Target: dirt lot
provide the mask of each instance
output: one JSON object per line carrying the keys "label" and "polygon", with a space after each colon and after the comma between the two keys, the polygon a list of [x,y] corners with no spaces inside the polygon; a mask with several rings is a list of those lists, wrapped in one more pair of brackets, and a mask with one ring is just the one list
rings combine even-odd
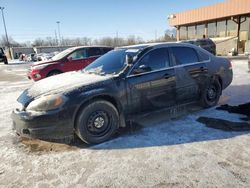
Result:
{"label": "dirt lot", "polygon": [[[134,127],[129,127],[123,130],[113,139],[105,143],[94,146],[87,146],[81,143],[70,145],[46,142],[37,140],[21,140],[11,130],[12,123],[10,117],[11,110],[15,107],[15,101],[23,89],[28,87],[33,83],[24,76],[28,65],[15,63],[8,65],[0,64],[0,115],[0,187],[118,187],[246,187],[250,187],[250,141],[249,118],[242,114],[232,113],[214,108],[204,110],[191,107],[180,107],[181,116],[173,118],[168,118],[165,112],[156,113],[138,120]],[[224,104],[235,105],[244,104],[250,101],[250,74],[247,70],[247,60],[233,60],[234,80],[231,86],[224,91],[220,101],[220,105]]]}

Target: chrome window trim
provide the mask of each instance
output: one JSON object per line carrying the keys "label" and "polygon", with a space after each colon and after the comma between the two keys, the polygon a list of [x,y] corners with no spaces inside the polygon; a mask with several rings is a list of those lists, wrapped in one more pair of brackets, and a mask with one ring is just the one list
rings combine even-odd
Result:
{"label": "chrome window trim", "polygon": [[[178,65],[176,64],[169,67],[167,67],[157,70],[152,71],[139,74],[133,75],[131,73],[135,66],[139,63],[142,58],[150,52],[156,49],[165,48],[167,48],[168,49],[169,59],[171,62],[171,54],[173,55],[172,51],[171,53],[171,48],[175,46],[167,46],[165,47],[154,48],[149,51],[141,57],[137,61],[131,68],[128,73],[127,72],[126,78],[130,78],[132,77],[144,75],[148,74],[162,71],[171,69],[193,65],[199,64],[202,63],[210,63],[212,59],[211,58],[210,54],[208,54],[205,52],[202,53],[206,53],[209,57],[209,59],[204,61],[202,61],[191,63]],[[190,48],[193,49],[196,53],[198,60],[201,60],[200,57],[199,51],[195,48],[189,47],[189,46],[186,48]],[[176,46],[176,47],[180,47],[178,46]],[[204,48],[203,50],[205,51]],[[183,46],[185,47],[187,46]]]}
{"label": "chrome window trim", "polygon": [[197,62],[185,64],[172,66],[173,67],[169,67],[157,70],[143,73],[134,75],[127,75],[126,78],[130,78],[132,77],[144,75],[157,72],[164,71],[177,68],[183,67],[187,66],[200,64],[203,63],[207,63],[211,61],[203,61],[201,62]]}

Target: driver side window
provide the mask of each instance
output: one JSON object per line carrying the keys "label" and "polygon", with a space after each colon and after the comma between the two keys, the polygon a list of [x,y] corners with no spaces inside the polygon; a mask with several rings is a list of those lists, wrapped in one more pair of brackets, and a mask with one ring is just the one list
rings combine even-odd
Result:
{"label": "driver side window", "polygon": [[169,58],[168,49],[166,48],[160,48],[151,51],[144,56],[134,68],[132,72],[132,74],[137,74],[154,71],[157,70],[163,69],[170,66],[170,62]]}
{"label": "driver side window", "polygon": [[79,49],[81,50],[77,50],[67,57],[73,60],[78,60],[82,59],[87,58],[87,56],[86,49]]}

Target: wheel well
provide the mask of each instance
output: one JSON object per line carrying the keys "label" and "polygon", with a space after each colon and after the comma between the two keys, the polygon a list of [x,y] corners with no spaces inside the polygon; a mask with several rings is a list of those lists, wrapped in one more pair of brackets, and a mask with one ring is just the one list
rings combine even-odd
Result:
{"label": "wheel well", "polygon": [[47,75],[45,76],[48,77],[48,75],[54,72],[62,73],[63,72],[57,69],[56,69],[49,71]]}
{"label": "wheel well", "polygon": [[98,95],[100,96],[96,96],[81,104],[79,108],[78,107],[76,114],[75,112],[73,123],[74,121],[74,129],[76,126],[76,121],[79,114],[84,107],[92,102],[96,100],[104,100],[109,102],[114,105],[120,115],[121,109],[121,108],[117,101],[115,100],[116,99],[108,95]]}

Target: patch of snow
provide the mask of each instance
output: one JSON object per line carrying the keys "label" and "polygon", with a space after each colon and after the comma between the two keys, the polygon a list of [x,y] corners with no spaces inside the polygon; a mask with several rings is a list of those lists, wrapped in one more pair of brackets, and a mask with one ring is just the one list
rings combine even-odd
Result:
{"label": "patch of snow", "polygon": [[79,71],[77,72],[69,72],[61,74],[46,78],[34,83],[32,87],[28,90],[28,95],[34,97],[36,97],[40,95],[45,94],[52,92],[58,92],[71,90],[75,89],[79,87],[86,86],[89,84],[91,84],[107,80],[112,77],[110,76],[101,76],[93,74],[83,73]]}

